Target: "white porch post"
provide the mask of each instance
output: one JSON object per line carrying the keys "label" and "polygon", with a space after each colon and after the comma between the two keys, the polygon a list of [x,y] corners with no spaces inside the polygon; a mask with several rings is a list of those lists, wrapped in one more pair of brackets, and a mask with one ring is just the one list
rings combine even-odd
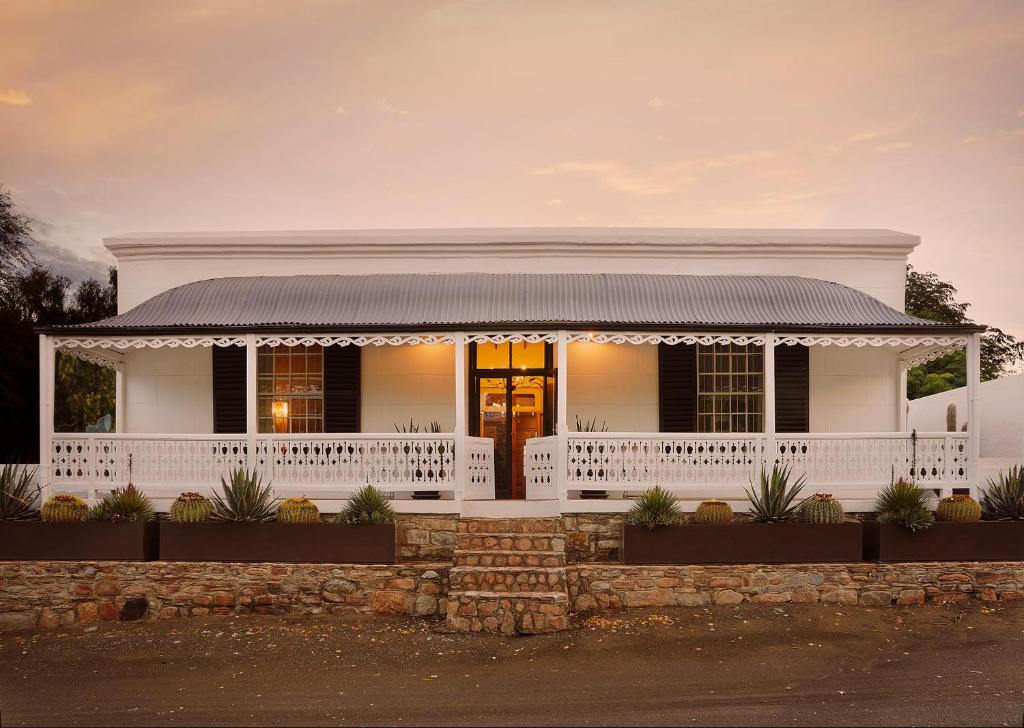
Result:
{"label": "white porch post", "polygon": [[897,432],[907,432],[908,422],[907,393],[907,366],[905,360],[899,359],[897,361],[898,372],[896,392],[896,397],[897,415],[896,419],[897,425]]}
{"label": "white porch post", "polygon": [[122,433],[126,432],[125,420],[124,381],[123,363],[122,368],[115,370],[115,426],[114,431],[118,433]]}
{"label": "white porch post", "polygon": [[[42,489],[41,500],[45,501],[49,496],[50,486],[52,479],[52,447],[51,442],[54,419],[53,399],[55,371],[55,357],[52,337],[45,335],[39,335],[39,462],[38,479]],[[91,468],[92,453],[88,453],[88,462]]]}
{"label": "white porch post", "polygon": [[968,482],[972,496],[976,494],[978,486],[977,480],[980,473],[980,405],[979,392],[981,376],[980,363],[980,352],[981,336],[978,332],[968,338],[966,349],[966,382],[968,430]]}
{"label": "white porch post", "polygon": [[777,454],[776,429],[776,393],[775,370],[775,357],[776,337],[774,333],[767,333],[765,337],[764,352],[764,458],[764,468],[770,471],[776,462]]}
{"label": "white porch post", "polygon": [[247,460],[249,469],[254,469],[257,464],[257,458],[256,443],[258,427],[257,406],[257,350],[255,334],[246,334],[246,429],[247,439]]}
{"label": "white porch post", "polygon": [[557,334],[556,353],[557,368],[556,385],[556,423],[557,447],[555,464],[556,470],[557,493],[559,500],[567,498],[568,424],[567,420],[568,342],[568,334],[566,330],[559,330]]}
{"label": "white porch post", "polygon": [[454,457],[455,479],[454,485],[456,501],[461,501],[465,489],[468,476],[466,449],[467,445],[466,364],[466,335],[462,332],[457,332],[454,337],[455,357],[454,366],[455,388],[455,415],[454,434],[455,446]]}

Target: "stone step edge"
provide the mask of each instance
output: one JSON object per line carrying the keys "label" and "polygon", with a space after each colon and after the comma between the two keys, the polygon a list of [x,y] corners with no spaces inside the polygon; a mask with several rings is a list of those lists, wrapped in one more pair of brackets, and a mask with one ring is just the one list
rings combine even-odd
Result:
{"label": "stone step edge", "polygon": [[549,592],[499,592],[477,591],[449,591],[449,604],[459,597],[467,597],[473,599],[530,599],[539,601],[558,602],[564,601],[568,602],[568,593],[559,591]]}
{"label": "stone step edge", "polygon": [[495,549],[491,550],[485,549],[460,549],[456,548],[453,553],[455,557],[462,555],[503,555],[526,556],[542,556],[565,557],[566,551],[539,550],[501,550]]}
{"label": "stone step edge", "polygon": [[512,573],[539,572],[550,573],[566,572],[568,567],[564,566],[506,566],[456,565],[449,568],[449,573],[467,573],[484,571],[485,572]]}
{"label": "stone step edge", "polygon": [[565,533],[549,532],[460,532],[456,534],[457,538],[467,537],[482,538],[565,538]]}

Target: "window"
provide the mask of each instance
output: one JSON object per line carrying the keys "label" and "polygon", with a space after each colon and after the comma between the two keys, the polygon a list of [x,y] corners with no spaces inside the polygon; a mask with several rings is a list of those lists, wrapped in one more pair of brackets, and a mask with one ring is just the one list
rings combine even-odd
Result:
{"label": "window", "polygon": [[698,430],[702,432],[720,433],[739,432],[763,432],[764,397],[763,392],[763,347],[755,345],[714,344],[698,346],[697,358]]}
{"label": "window", "polygon": [[323,432],[323,351],[320,345],[304,346],[261,346],[258,352],[258,387],[257,391],[258,431],[262,433],[314,433]]}

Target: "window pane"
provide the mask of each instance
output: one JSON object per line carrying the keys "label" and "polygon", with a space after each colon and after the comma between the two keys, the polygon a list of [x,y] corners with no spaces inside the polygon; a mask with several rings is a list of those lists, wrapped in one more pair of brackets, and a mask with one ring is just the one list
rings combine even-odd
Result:
{"label": "window pane", "polygon": [[512,364],[512,368],[535,368],[539,369],[544,368],[545,362],[545,344],[542,342],[532,343],[523,342],[511,344]]}
{"label": "window pane", "polygon": [[507,369],[510,365],[510,344],[479,343],[476,348],[477,368],[490,369]]}

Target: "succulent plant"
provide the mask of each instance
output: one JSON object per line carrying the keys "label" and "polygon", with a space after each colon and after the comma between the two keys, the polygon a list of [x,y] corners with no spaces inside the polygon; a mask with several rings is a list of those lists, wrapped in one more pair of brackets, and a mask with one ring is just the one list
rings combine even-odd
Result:
{"label": "succulent plant", "polygon": [[959,494],[941,498],[936,509],[936,518],[940,521],[965,522],[975,522],[981,519],[981,505],[968,495]]}
{"label": "succulent plant", "polygon": [[357,524],[387,524],[394,523],[396,519],[395,514],[388,499],[383,492],[371,485],[366,485],[351,496],[347,502],[344,509],[337,515],[336,521],[340,523]]}
{"label": "succulent plant", "polygon": [[684,522],[685,517],[678,505],[676,496],[657,485],[655,488],[648,490],[637,499],[626,516],[627,523],[651,529],[660,526],[671,525]]}
{"label": "succulent plant", "polygon": [[304,496],[285,499],[280,505],[277,514],[277,521],[288,523],[317,523],[321,521],[320,513],[317,507],[309,498]]}
{"label": "succulent plant", "polygon": [[6,464],[0,471],[0,520],[21,520],[33,517],[36,511],[39,495],[39,487],[34,484],[36,469],[21,465]]}
{"label": "succulent plant", "polygon": [[790,521],[795,517],[799,504],[794,501],[806,483],[806,476],[802,476],[793,484],[789,485],[790,473],[789,467],[775,464],[769,474],[762,468],[759,477],[759,489],[756,494],[751,490],[745,490],[751,505],[750,512],[753,520],[766,523]]}
{"label": "succulent plant", "polygon": [[876,510],[879,522],[899,524],[915,532],[930,527],[935,520],[930,510],[934,498],[932,494],[913,483],[909,483],[901,479],[885,488],[878,496],[876,503]]}
{"label": "succulent plant", "polygon": [[1005,473],[1000,473],[995,481],[990,479],[982,495],[981,504],[986,518],[992,520],[1024,520],[1024,467],[1014,466]]}
{"label": "succulent plant", "polygon": [[274,520],[276,513],[275,500],[269,483],[264,487],[261,477],[255,470],[249,471],[243,468],[231,470],[228,481],[222,475],[221,482],[222,494],[214,493],[212,498],[213,508],[212,518],[217,520],[239,522],[264,522]]}
{"label": "succulent plant", "polygon": [[169,511],[169,519],[175,522],[186,523],[201,522],[209,519],[213,511],[213,505],[208,498],[197,492],[183,492],[176,498]]}
{"label": "succulent plant", "polygon": [[709,525],[723,525],[732,522],[734,514],[729,504],[725,501],[714,499],[710,499],[701,502],[696,509],[692,520],[694,524]]}
{"label": "succulent plant", "polygon": [[86,520],[89,514],[89,509],[85,501],[75,496],[66,494],[59,494],[48,499],[43,505],[40,511],[41,520],[48,522],[74,522]]}
{"label": "succulent plant", "polygon": [[841,503],[830,494],[816,493],[803,501],[799,508],[800,520],[807,523],[822,524],[841,524],[845,518],[845,513]]}
{"label": "succulent plant", "polygon": [[143,522],[155,520],[155,511],[149,498],[130,483],[123,488],[114,489],[89,511],[89,518],[93,520],[114,521]]}

